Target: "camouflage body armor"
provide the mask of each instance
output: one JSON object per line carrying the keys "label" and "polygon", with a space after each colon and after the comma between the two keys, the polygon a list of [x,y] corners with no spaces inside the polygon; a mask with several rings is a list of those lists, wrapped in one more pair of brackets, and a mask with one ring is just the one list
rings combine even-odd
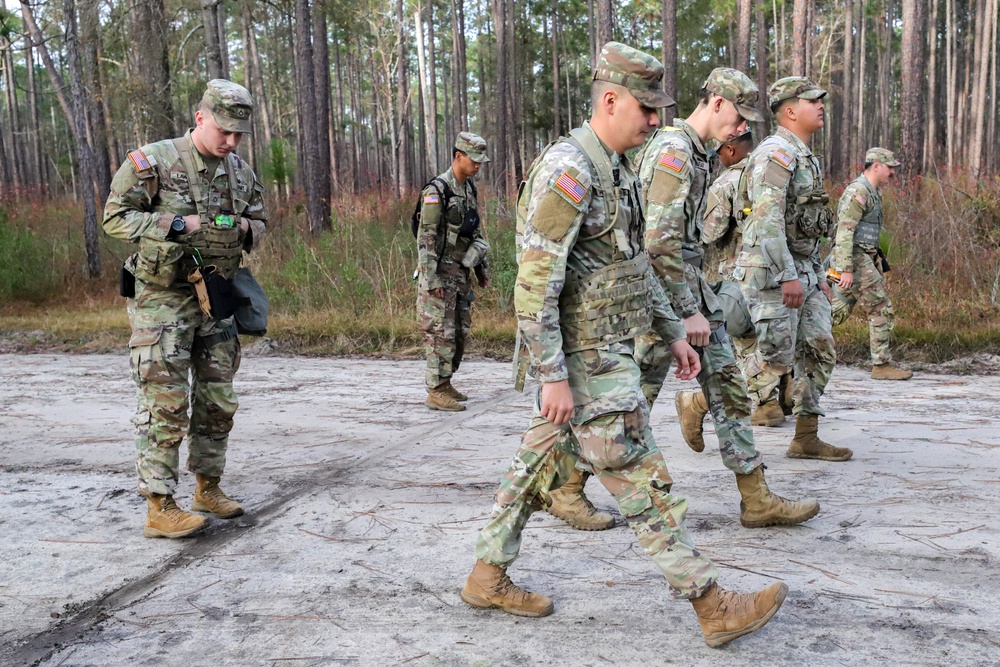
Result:
{"label": "camouflage body armor", "polygon": [[812,255],[817,250],[819,238],[829,235],[832,222],[832,216],[826,207],[830,198],[823,189],[823,182],[817,159],[813,155],[807,158],[799,158],[800,166],[804,163],[808,165],[811,176],[811,188],[793,195],[791,187],[786,202],[786,231],[789,251],[795,256],[804,258]]}
{"label": "camouflage body armor", "polygon": [[879,239],[883,221],[883,213],[880,194],[871,185],[862,174],[854,182],[863,184],[868,189],[870,206],[857,225],[854,236],[854,244],[867,252],[876,249],[879,244]]}

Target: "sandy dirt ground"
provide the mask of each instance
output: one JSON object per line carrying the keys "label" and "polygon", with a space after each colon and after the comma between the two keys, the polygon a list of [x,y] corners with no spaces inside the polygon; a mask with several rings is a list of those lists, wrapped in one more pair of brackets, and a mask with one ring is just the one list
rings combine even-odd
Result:
{"label": "sandy dirt ground", "polygon": [[[223,487],[247,506],[247,516],[228,522],[216,520],[200,538],[149,540],[140,534],[145,502],[135,492],[130,421],[135,400],[125,356],[0,355],[0,665],[415,665],[1000,665],[998,546],[1000,378],[921,374],[908,383],[874,383],[860,369],[838,368],[828,389],[822,433],[856,451],[848,463],[809,462],[782,456],[794,426],[756,430],[772,489],[787,496],[816,495],[824,509],[804,527],[749,530],[740,527],[734,477],[722,464],[710,432],[705,453],[695,454],[682,443],[670,395],[683,384],[672,378],[653,414],[653,428],[675,481],[674,492],[689,499],[689,526],[697,545],[719,563],[724,586],[752,590],[780,578],[791,587],[787,602],[766,629],[716,650],[706,647],[689,603],[671,600],[664,580],[624,526],[600,533],[575,532],[544,513],[533,516],[512,578],[555,599],[556,614],[540,620],[468,608],[457,595],[473,563],[472,544],[490,509],[492,494],[528,420],[530,395],[511,390],[507,363],[468,362],[454,383],[472,395],[467,412],[443,415],[423,408],[422,362],[260,357],[247,354],[236,384],[242,398]],[[177,499],[186,506],[193,492],[193,474],[182,475]],[[614,501],[593,481],[587,488],[597,504],[609,510]]]}

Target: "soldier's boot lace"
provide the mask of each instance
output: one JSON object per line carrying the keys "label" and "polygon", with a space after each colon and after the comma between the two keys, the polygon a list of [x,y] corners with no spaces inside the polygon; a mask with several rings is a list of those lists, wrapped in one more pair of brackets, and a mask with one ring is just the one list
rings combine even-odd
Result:
{"label": "soldier's boot lace", "polygon": [[740,508],[740,521],[745,528],[758,528],[777,525],[795,525],[809,520],[819,512],[820,506],[816,499],[790,500],[774,494],[770,491],[764,476],[765,465],[761,464],[748,474],[736,473],[737,485],[742,498]]}
{"label": "soldier's boot lace", "polygon": [[720,646],[742,636],[760,629],[770,620],[781,606],[787,594],[788,589],[786,584],[778,582],[760,591],[748,594],[727,591],[717,584],[713,584],[702,596],[691,600],[704,634],[706,643],[711,647]]}
{"label": "soldier's boot lace", "polygon": [[679,420],[682,436],[689,447],[696,452],[703,452],[705,445],[703,435],[703,421],[709,409],[703,391],[698,391],[678,391],[675,395],[675,407]]}
{"label": "soldier's boot lace", "polygon": [[428,390],[428,395],[424,405],[432,410],[452,412],[462,411],[466,410],[466,406],[460,403],[443,388],[445,383],[443,383],[438,386]]}
{"label": "soldier's boot lace", "polygon": [[785,417],[793,415],[794,401],[794,375],[790,372],[780,376],[777,399]]}
{"label": "soldier's boot lace", "polygon": [[830,461],[845,461],[851,458],[853,454],[852,450],[848,448],[838,447],[825,442],[818,437],[818,417],[814,415],[797,417],[795,435],[786,453],[787,457],[796,458],[816,459]]}
{"label": "soldier's boot lace", "polygon": [[756,426],[776,427],[785,423],[785,415],[777,399],[772,399],[756,407],[753,412],[751,418],[751,425]]}
{"label": "soldier's boot lace", "polygon": [[459,402],[463,402],[468,400],[468,395],[457,390],[451,383],[451,379],[450,378],[438,387],[442,390],[456,401]]}
{"label": "soldier's boot lace", "polygon": [[871,378],[877,380],[909,380],[913,375],[912,371],[902,369],[890,363],[873,365],[871,374]]}
{"label": "soldier's boot lace", "polygon": [[518,586],[511,581],[504,568],[478,560],[461,593],[461,599],[471,606],[483,609],[498,608],[505,612],[515,615],[529,617],[543,617],[551,614],[554,608],[552,600],[546,596],[528,591]]}
{"label": "soldier's boot lace", "polygon": [[190,535],[206,527],[207,522],[205,518],[180,509],[175,502],[172,496],[149,493],[147,497],[147,519],[142,533],[147,537],[155,537],[178,538]]}
{"label": "soldier's boot lace", "polygon": [[220,477],[196,474],[196,489],[192,506],[193,511],[213,513],[220,518],[225,519],[238,517],[244,513],[243,507],[237,502],[231,499],[223,492],[219,486]]}
{"label": "soldier's boot lace", "polygon": [[584,487],[591,474],[575,469],[567,483],[558,489],[550,490],[548,494],[552,502],[545,510],[550,514],[561,519],[574,528],[587,531],[605,530],[613,527],[616,521],[612,515],[597,510],[584,493]]}

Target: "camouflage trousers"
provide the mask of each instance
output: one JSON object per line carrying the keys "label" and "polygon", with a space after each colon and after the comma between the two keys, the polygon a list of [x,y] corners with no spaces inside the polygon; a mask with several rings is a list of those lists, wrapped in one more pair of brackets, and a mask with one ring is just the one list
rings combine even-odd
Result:
{"label": "camouflage trousers", "polygon": [[639,370],[631,355],[592,350],[566,355],[576,408],[569,424],[554,425],[540,415],[540,388],[537,395],[533,418],[496,494],[492,517],[480,534],[475,547],[475,557],[491,564],[506,568],[515,560],[521,547],[522,531],[532,513],[551,504],[549,492],[562,486],[568,480],[578,459],[584,459],[614,498],[642,547],[664,574],[675,598],[693,598],[702,595],[718,577],[716,566],[696,549],[685,527],[686,500],[670,494],[672,482],[649,426],[648,409],[638,388]]}
{"label": "camouflage trousers", "polygon": [[459,367],[464,355],[465,344],[471,325],[470,307],[473,297],[469,283],[445,284],[443,298],[434,297],[429,291],[419,290],[417,305],[420,328],[424,335],[424,339],[427,363],[425,379],[428,388],[434,388],[450,378]]}
{"label": "camouflage trousers", "polygon": [[855,305],[860,304],[868,320],[870,341],[870,351],[873,364],[885,364],[893,361],[889,346],[895,318],[886,283],[880,268],[880,260],[875,256],[856,249],[853,254],[854,280],[852,287],[846,290],[838,287],[833,288],[832,311],[832,326],[838,326],[849,318]]}
{"label": "camouflage trousers", "polygon": [[241,351],[232,318],[219,321],[205,317],[192,290],[167,288],[136,281],[136,296],[127,303],[132,334],[129,344],[131,374],[137,386],[138,410],[133,422],[136,427],[136,467],[141,491],[172,496],[178,480],[179,448],[183,437],[188,436],[188,470],[201,475],[221,476],[224,472],[229,435],[239,403],[232,384],[241,360]]}
{"label": "camouflage trousers", "polygon": [[836,357],[831,321],[832,313],[830,300],[817,285],[805,287],[806,296],[803,305],[796,310],[783,306],[781,288],[759,289],[758,285],[767,283],[767,269],[751,268],[741,283],[755,325],[762,370],[756,375],[748,378],[748,388],[752,395],[767,396],[776,389],[782,375],[794,369],[794,412],[796,416],[825,415],[820,406],[820,399],[835,367]]}
{"label": "camouflage trousers", "polygon": [[[762,458],[756,449],[750,418],[752,407],[744,376],[736,362],[730,337],[726,335],[722,340],[711,342],[707,347],[696,347],[702,367],[697,380],[705,396],[715,425],[721,456],[725,466],[736,473],[747,474],[762,464]],[[636,357],[641,373],[641,385],[644,394],[651,407],[658,396],[673,360],[669,347],[658,335],[651,333],[637,338]],[[715,332],[721,323],[721,312],[710,316]]]}
{"label": "camouflage trousers", "polygon": [[[712,284],[712,289],[716,292],[725,318],[727,331],[731,338],[736,361],[746,383],[748,379],[759,375],[764,371],[751,314],[747,303],[737,282],[727,279]],[[778,383],[776,379],[768,395],[760,396],[755,393],[749,395],[754,406],[778,398]]]}

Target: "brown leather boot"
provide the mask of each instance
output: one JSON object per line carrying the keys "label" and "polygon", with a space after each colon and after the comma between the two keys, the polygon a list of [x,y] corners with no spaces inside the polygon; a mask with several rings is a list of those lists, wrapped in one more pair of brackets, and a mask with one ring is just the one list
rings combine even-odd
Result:
{"label": "brown leather boot", "polygon": [[814,415],[797,417],[795,435],[786,453],[787,457],[796,458],[816,459],[830,461],[845,461],[851,458],[853,454],[852,449],[838,447],[825,442],[818,437],[818,417]]}
{"label": "brown leather boot", "polygon": [[745,594],[725,590],[716,583],[701,596],[690,600],[697,614],[707,644],[711,647],[718,647],[739,637],[753,632],[764,626],[773,616],[781,606],[787,594],[787,585],[779,582],[755,593]]}
{"label": "brown leather boot", "polygon": [[575,469],[568,482],[558,489],[549,491],[549,496],[552,502],[546,510],[549,514],[561,519],[574,528],[587,531],[594,531],[610,529],[614,526],[615,520],[613,516],[607,513],[598,511],[584,494],[584,487],[591,474]]}
{"label": "brown leather boot", "polygon": [[682,436],[690,448],[696,452],[702,452],[705,446],[703,435],[703,421],[708,411],[708,406],[703,391],[678,391],[675,395],[675,406],[680,424]]}
{"label": "brown leather boot", "polygon": [[759,405],[753,412],[751,419],[751,425],[756,426],[776,427],[785,423],[785,415],[777,399],[773,399]]}
{"label": "brown leather boot", "polygon": [[205,518],[180,509],[176,504],[172,496],[149,493],[147,497],[147,517],[143,532],[145,537],[153,537],[180,538],[194,533],[208,526]]}
{"label": "brown leather boot", "polygon": [[909,380],[913,375],[912,371],[902,369],[890,363],[873,365],[871,374],[871,378],[877,380]]}
{"label": "brown leather boot", "polygon": [[820,511],[820,505],[815,499],[789,500],[770,492],[764,477],[764,467],[763,463],[748,474],[736,474],[738,488],[742,498],[740,509],[740,521],[745,528],[758,528],[777,525],[796,525],[814,517]]}
{"label": "brown leather boot", "polygon": [[242,506],[237,502],[227,497],[219,486],[220,477],[213,477],[196,474],[196,489],[192,506],[193,511],[213,513],[220,518],[225,519],[234,518],[244,513]]}
{"label": "brown leather boot", "polygon": [[446,383],[443,383],[437,387],[428,390],[428,396],[425,402],[425,406],[432,410],[452,412],[462,411],[466,410],[466,406],[460,403],[444,389]]}
{"label": "brown leather boot", "polygon": [[462,600],[471,606],[484,609],[498,608],[505,612],[515,615],[529,617],[542,617],[552,614],[554,607],[551,599],[543,595],[530,592],[519,587],[511,581],[504,568],[490,564],[478,559],[460,595]]}
{"label": "brown leather boot", "polygon": [[456,401],[463,402],[468,400],[468,396],[454,388],[450,378],[443,383],[439,388],[454,399]]}

